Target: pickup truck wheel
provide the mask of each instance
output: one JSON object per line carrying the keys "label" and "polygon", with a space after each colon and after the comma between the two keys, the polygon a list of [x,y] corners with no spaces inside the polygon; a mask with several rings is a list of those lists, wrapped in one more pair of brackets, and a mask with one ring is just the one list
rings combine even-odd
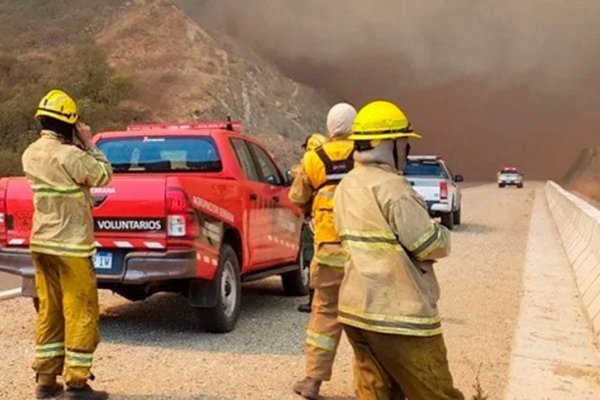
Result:
{"label": "pickup truck wheel", "polygon": [[309,271],[310,263],[305,259],[303,250],[301,249],[299,253],[298,261],[299,269],[285,273],[281,275],[282,284],[285,295],[290,296],[307,296],[309,289],[308,287],[309,283]]}
{"label": "pickup truck wheel", "polygon": [[441,214],[441,221],[442,225],[451,230],[454,228],[454,213],[452,212],[447,212],[449,213],[445,213]]}
{"label": "pickup truck wheel", "polygon": [[455,211],[454,210],[453,217],[453,221],[454,225],[460,225],[461,223],[461,208],[460,208]]}
{"label": "pickup truck wheel", "polygon": [[216,294],[217,296],[217,304],[214,308],[202,309],[200,310],[207,331],[215,333],[225,333],[233,330],[237,322],[239,315],[241,303],[241,285],[239,261],[235,252],[231,246],[225,244],[222,249],[220,259],[219,267],[215,278],[217,286]]}
{"label": "pickup truck wheel", "polygon": [[503,184],[498,184],[499,189],[500,188],[504,188],[506,186]]}
{"label": "pickup truck wheel", "polygon": [[523,188],[524,186],[522,183],[520,185],[519,183],[517,187],[519,188]]}

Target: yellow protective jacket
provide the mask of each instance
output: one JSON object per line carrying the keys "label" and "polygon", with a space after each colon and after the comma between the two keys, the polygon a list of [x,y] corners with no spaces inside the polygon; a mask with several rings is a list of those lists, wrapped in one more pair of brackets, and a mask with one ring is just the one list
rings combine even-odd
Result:
{"label": "yellow protective jacket", "polygon": [[338,186],[334,199],[335,221],[345,248],[349,255],[345,268],[345,275],[340,291],[338,318],[340,322],[362,329],[382,333],[415,336],[433,336],[441,333],[441,326],[436,303],[439,297],[439,286],[432,267],[432,261],[450,254],[450,236],[446,229],[430,219],[425,204],[401,173],[386,164],[364,164],[357,162],[356,166]]}
{"label": "yellow protective jacket", "polygon": [[302,170],[296,176],[289,193],[289,200],[299,206],[305,208],[311,207],[315,230],[315,245],[316,249],[315,260],[322,264],[340,268],[344,266],[346,255],[341,245],[340,239],[334,225],[333,216],[333,195],[336,187],[341,180],[352,168],[354,163],[352,155],[354,147],[353,142],[343,139],[332,139],[319,148],[305,153],[302,163]]}
{"label": "yellow protective jacket", "polygon": [[58,135],[51,131],[42,131],[41,137],[27,148],[22,157],[23,168],[34,194],[34,205],[35,209],[29,249],[33,252],[60,256],[89,257],[95,253],[94,227],[92,215],[93,200],[88,188],[108,185],[112,176],[112,169],[102,152],[95,148],[85,151],[73,145],[63,142]]}

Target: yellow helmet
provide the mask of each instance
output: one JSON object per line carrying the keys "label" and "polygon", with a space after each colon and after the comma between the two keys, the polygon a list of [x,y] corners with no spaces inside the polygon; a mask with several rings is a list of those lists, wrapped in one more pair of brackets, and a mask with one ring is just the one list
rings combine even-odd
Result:
{"label": "yellow helmet", "polygon": [[35,118],[39,120],[41,116],[46,116],[71,124],[75,124],[78,119],[78,112],[76,104],[72,98],[68,94],[61,90],[52,90],[43,97],[38,106],[35,116]]}
{"label": "yellow helmet", "polygon": [[404,137],[409,138],[421,138],[421,136],[413,131],[407,118],[403,111],[393,103],[387,101],[380,100],[367,103],[358,113],[354,121],[353,126],[352,133],[349,137],[350,140],[359,141],[392,139]]}
{"label": "yellow helmet", "polygon": [[313,133],[307,138],[302,147],[307,151],[315,150],[316,149],[326,143],[327,139],[325,136],[319,133]]}

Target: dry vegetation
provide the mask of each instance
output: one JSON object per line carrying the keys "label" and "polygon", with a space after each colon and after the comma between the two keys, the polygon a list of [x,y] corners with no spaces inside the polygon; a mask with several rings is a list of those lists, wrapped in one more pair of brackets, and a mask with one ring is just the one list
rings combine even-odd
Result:
{"label": "dry vegetation", "polygon": [[35,138],[38,128],[32,119],[36,104],[47,90],[58,87],[66,89],[77,100],[82,118],[96,130],[119,129],[134,121],[177,121],[203,119],[223,119],[228,115],[243,121],[248,133],[258,135],[284,164],[292,163],[299,154],[299,145],[305,135],[323,126],[326,111],[330,103],[322,93],[286,78],[277,68],[248,49],[217,33],[205,31],[169,1],[149,0],[96,2],[89,0],[67,0],[53,3],[40,0],[13,1],[0,0],[0,39],[0,63],[0,176],[20,174],[20,155],[25,146]]}

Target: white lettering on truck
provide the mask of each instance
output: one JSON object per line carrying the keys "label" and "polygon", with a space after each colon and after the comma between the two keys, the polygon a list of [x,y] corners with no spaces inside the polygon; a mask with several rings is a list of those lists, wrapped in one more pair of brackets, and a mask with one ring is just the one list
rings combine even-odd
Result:
{"label": "white lettering on truck", "polygon": [[224,220],[230,223],[234,223],[234,215],[227,210],[198,196],[193,196],[193,204],[198,207],[206,210],[218,216]]}

